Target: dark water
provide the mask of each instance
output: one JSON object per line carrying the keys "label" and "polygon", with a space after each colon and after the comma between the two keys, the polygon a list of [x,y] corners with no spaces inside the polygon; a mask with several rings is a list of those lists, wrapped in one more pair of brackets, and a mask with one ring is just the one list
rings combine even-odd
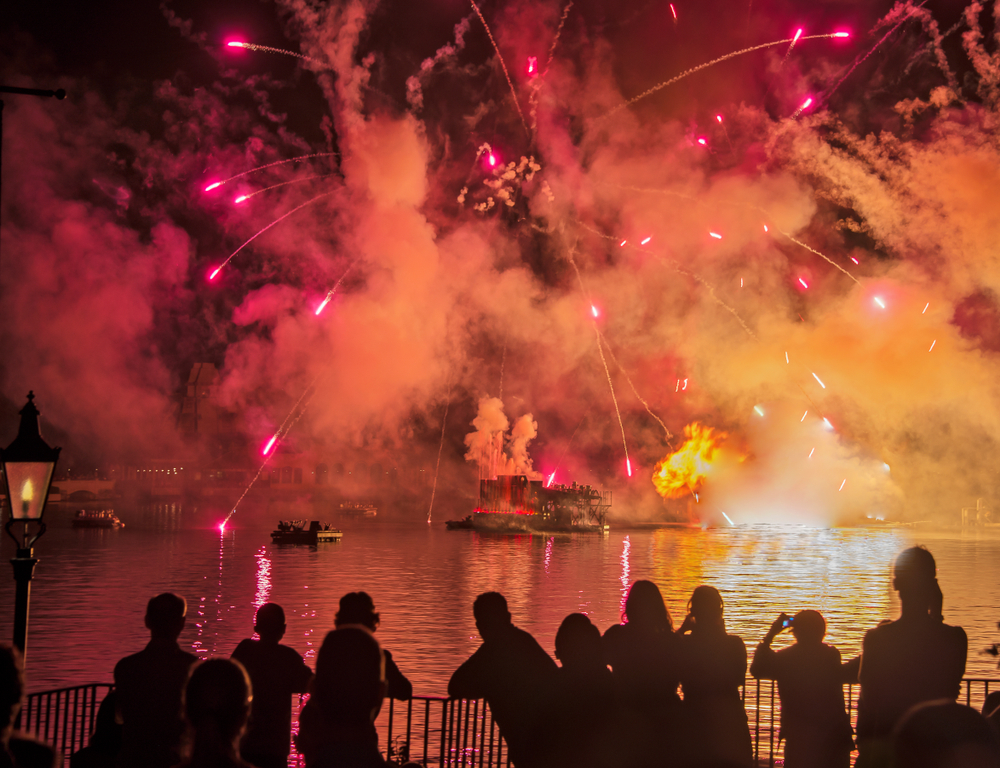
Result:
{"label": "dark water", "polygon": [[[969,676],[998,677],[995,659],[979,652],[1000,638],[1000,536],[985,533],[917,534],[899,529],[878,530],[764,526],[717,529],[612,530],[610,536],[582,535],[491,537],[468,531],[447,532],[442,524],[361,521],[342,524],[344,540],[316,548],[273,546],[268,535],[278,516],[293,516],[289,511],[242,506],[223,535],[217,528],[223,510],[163,503],[115,509],[127,526],[121,530],[74,530],[69,523],[74,509],[55,507],[46,513],[50,529],[35,547],[40,561],[33,580],[27,665],[30,691],[111,679],[115,661],[142,648],[148,637],[142,618],[150,595],[174,590],[188,599],[188,622],[180,642],[200,655],[229,655],[240,639],[251,635],[255,606],[270,600],[284,605],[289,623],[285,642],[312,658],[332,624],[340,595],[360,588],[372,594],[383,619],[378,635],[421,695],[444,694],[450,672],[479,645],[470,607],[475,595],[495,588],[507,596],[516,624],[530,631],[551,652],[558,623],[570,612],[585,611],[602,630],[619,619],[626,584],[640,577],[659,584],[677,625],[693,587],[703,583],[716,585],[725,597],[728,629],[743,636],[751,650],[778,612],[817,607],[828,618],[828,638],[848,656],[857,653],[864,630],[899,611],[889,585],[891,563],[898,551],[915,542],[926,544],[937,557],[947,622],[964,625],[970,637]],[[8,570],[0,582],[0,638],[11,636],[14,583]],[[0,550],[5,561],[14,554],[8,538]]]}

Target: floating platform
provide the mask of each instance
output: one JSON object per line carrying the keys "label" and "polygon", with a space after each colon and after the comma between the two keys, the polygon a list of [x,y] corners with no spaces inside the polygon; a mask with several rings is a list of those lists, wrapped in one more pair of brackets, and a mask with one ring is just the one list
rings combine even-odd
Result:
{"label": "floating platform", "polygon": [[87,528],[116,529],[124,527],[124,525],[112,510],[86,510],[82,509],[77,511],[72,521],[73,528]]}
{"label": "floating platform", "polygon": [[495,533],[554,532],[573,532],[606,533],[609,529],[606,520],[611,507],[611,492],[599,490],[588,485],[546,485],[540,480],[531,480],[525,475],[501,475],[491,479],[481,479],[479,502],[471,518],[471,525],[476,530]]}
{"label": "floating platform", "polygon": [[301,544],[314,545],[320,543],[339,541],[343,535],[342,531],[331,526],[312,520],[306,528],[306,521],[280,521],[277,529],[271,532],[272,542],[279,544]]}

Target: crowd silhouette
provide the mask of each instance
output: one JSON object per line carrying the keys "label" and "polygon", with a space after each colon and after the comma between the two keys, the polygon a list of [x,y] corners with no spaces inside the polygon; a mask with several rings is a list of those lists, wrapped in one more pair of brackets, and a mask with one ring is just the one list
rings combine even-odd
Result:
{"label": "crowd silhouette", "polygon": [[[724,598],[713,586],[701,585],[692,592],[683,621],[676,629],[657,585],[641,579],[630,586],[620,623],[601,633],[584,613],[566,616],[555,637],[555,661],[527,631],[515,626],[504,595],[494,591],[479,595],[471,606],[482,644],[450,677],[449,697],[486,700],[517,768],[645,768],[650,765],[689,768],[747,768],[755,763],[742,689],[749,665],[745,640],[726,631]],[[187,609],[183,599],[167,592],[150,599],[144,619],[151,638],[145,649],[122,659],[114,669],[115,688],[101,706],[91,744],[71,757],[72,768],[217,768],[274,768],[287,765],[291,749],[292,694],[309,691],[294,742],[308,768],[380,768],[397,764],[383,758],[375,723],[386,697],[410,699],[412,686],[374,636],[380,620],[372,598],[362,591],[344,595],[334,624],[316,656],[315,675],[296,650],[280,643],[286,629],[283,609],[272,602],[259,607],[254,622],[256,637],[243,640],[229,658],[198,660],[177,645]],[[990,694],[981,713],[957,702],[966,663],[967,639],[963,629],[945,624],[934,558],[924,547],[912,547],[895,561],[892,586],[900,594],[901,616],[866,631],[860,657],[843,662],[839,650],[824,642],[827,622],[816,609],[780,614],[757,646],[748,669],[753,677],[777,681],[785,767],[791,768],[847,768],[857,747],[857,768],[1000,768],[1000,694]],[[12,729],[24,694],[20,658],[15,650],[0,646],[0,768],[50,768],[61,763],[52,747]],[[856,735],[852,729],[842,687],[849,682],[860,684]],[[771,642],[788,629],[795,643],[775,652]]]}

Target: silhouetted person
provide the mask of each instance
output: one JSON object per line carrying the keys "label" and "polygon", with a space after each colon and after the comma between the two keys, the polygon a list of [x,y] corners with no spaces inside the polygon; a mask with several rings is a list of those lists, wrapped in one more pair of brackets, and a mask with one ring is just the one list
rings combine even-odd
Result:
{"label": "silhouetted person", "polygon": [[180,760],[184,729],[181,707],[182,695],[191,665],[197,660],[195,656],[180,649],[177,640],[185,624],[186,604],[184,599],[171,593],[164,593],[151,599],[146,607],[145,624],[150,631],[151,638],[145,649],[118,662],[113,673],[117,694],[118,720],[123,725],[122,744],[117,763],[120,768],[168,768]]}
{"label": "silhouetted person", "polygon": [[612,668],[614,681],[621,706],[622,749],[625,761],[630,764],[652,762],[666,754],[676,754],[680,748],[681,704],[677,691],[680,678],[679,662],[680,638],[674,634],[670,615],[658,587],[652,581],[640,580],[632,584],[627,595],[621,623],[608,628],[603,637],[605,658]]}
{"label": "silhouetted person", "polygon": [[893,734],[893,768],[1000,768],[1000,744],[995,731],[984,717],[971,708],[951,701],[932,701],[915,706],[902,717]]}
{"label": "silhouetted person", "polygon": [[122,726],[116,721],[117,693],[112,689],[101,702],[95,720],[95,729],[86,747],[71,755],[70,768],[111,768],[115,765],[122,741]]}
{"label": "silhouetted person", "polygon": [[921,547],[913,547],[900,554],[895,563],[893,586],[900,594],[901,618],[867,631],[863,642],[857,727],[859,757],[856,765],[860,768],[874,768],[888,764],[891,757],[891,735],[898,722],[911,707],[927,701],[942,700],[955,701],[959,693],[967,656],[967,639],[963,628],[944,625],[941,615],[941,593],[936,578],[936,565],[930,552]]}
{"label": "silhouetted person", "polygon": [[21,655],[16,649],[5,645],[0,645],[0,768],[53,768],[57,765],[61,765],[61,755],[57,756],[55,750],[47,744],[31,736],[13,730],[13,724],[21,708],[24,694],[24,686]]}
{"label": "silhouetted person", "polygon": [[[380,614],[376,613],[372,598],[364,591],[348,593],[340,599],[339,609],[335,617],[335,628],[352,624],[359,624],[368,628],[374,634],[380,623]],[[392,657],[391,653],[383,647],[382,651],[385,661],[385,670],[387,685],[387,697],[399,700],[408,700],[412,698],[412,685],[399,669]]]}
{"label": "silhouetted person", "polygon": [[752,763],[752,748],[746,712],[740,694],[740,687],[744,682],[747,669],[746,646],[740,637],[726,634],[723,599],[714,587],[702,585],[695,589],[688,604],[689,612],[680,629],[682,653],[681,684],[684,696],[685,721],[687,728],[689,751],[693,764],[747,766]]}
{"label": "silhouetted person", "polygon": [[488,592],[477,596],[473,606],[476,625],[483,642],[479,649],[453,673],[448,686],[449,697],[468,699],[486,698],[494,718],[507,742],[512,760],[518,768],[545,764],[540,755],[546,736],[540,730],[547,723],[543,703],[552,688],[556,664],[529,633],[514,626],[504,596],[496,592]]}
{"label": "silhouetted person", "polygon": [[550,709],[545,718],[552,724],[547,765],[570,768],[609,768],[620,764],[621,755],[616,742],[617,731],[614,680],[605,662],[600,632],[585,614],[575,613],[565,617],[556,635],[555,642],[556,657],[562,664],[555,674]]}
{"label": "silhouetted person", "polygon": [[836,648],[823,642],[826,629],[825,620],[818,611],[805,610],[797,613],[791,621],[791,631],[796,640],[794,644],[779,651],[771,649],[771,642],[785,627],[789,617],[782,612],[756,649],[750,672],[755,678],[776,680],[781,706],[781,738],[785,739],[785,767],[790,768],[848,768],[853,745],[852,730],[843,695],[841,654]]}
{"label": "silhouetted person", "polygon": [[236,661],[218,658],[201,661],[193,667],[184,692],[184,713],[192,734],[189,755],[177,768],[255,768],[238,756],[238,742],[247,722],[251,707],[252,687],[245,669]]}
{"label": "silhouetted person", "polygon": [[260,640],[244,639],[234,651],[231,657],[240,662],[249,674],[253,691],[253,699],[249,726],[240,743],[240,753],[244,760],[259,768],[286,768],[291,742],[292,694],[306,693],[313,673],[296,650],[279,642],[285,634],[286,627],[284,611],[279,604],[266,603],[257,610],[254,628]]}
{"label": "silhouetted person", "polygon": [[380,710],[386,689],[383,655],[377,641],[367,628],[360,625],[347,625],[328,633],[318,654],[311,696],[300,716],[300,728],[296,743],[300,753],[304,756],[307,768],[380,768],[386,765],[379,752],[374,722]]}

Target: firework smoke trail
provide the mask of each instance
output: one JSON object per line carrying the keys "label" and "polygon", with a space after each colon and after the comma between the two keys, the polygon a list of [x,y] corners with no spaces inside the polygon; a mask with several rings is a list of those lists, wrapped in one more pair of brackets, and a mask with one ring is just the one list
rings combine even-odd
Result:
{"label": "firework smoke trail", "polygon": [[213,280],[224,267],[244,248],[259,236],[288,217],[305,207],[327,196],[334,194],[336,190],[323,193],[303,203],[289,211],[260,230],[245,242],[238,248],[218,267],[211,274],[208,280]]}
{"label": "firework smoke trail", "polygon": [[[691,75],[725,61],[742,55],[792,42],[793,38],[788,38],[750,47],[724,55],[704,64],[688,69],[674,77],[651,88],[624,102],[596,119],[601,120],[607,119],[623,109]],[[833,33],[805,36],[798,38],[803,41],[808,40],[844,37],[846,33]]]}
{"label": "firework smoke trail", "polygon": [[554,58],[555,50],[559,40],[569,13],[573,6],[573,0],[569,0],[563,11],[553,40],[549,50],[548,58],[544,72],[542,73],[543,77],[548,71]]}
{"label": "firework smoke trail", "polygon": [[283,182],[273,185],[267,187],[236,198],[234,202],[238,204],[246,201],[258,195],[284,186],[296,184],[311,180],[326,178],[336,175],[336,173],[323,174],[310,176]]}
{"label": "firework smoke trail", "polygon": [[429,506],[427,518],[427,524],[431,524],[431,519],[436,490],[437,483],[444,440],[448,414],[450,406],[451,389],[450,384],[446,401],[446,405],[442,421],[441,437],[439,444],[439,448],[432,487],[432,491]]}
{"label": "firework smoke trail", "polygon": [[[626,436],[622,419],[609,368],[604,354],[601,334],[597,326],[596,319],[592,318],[591,320],[595,333],[599,353],[605,372],[620,428],[626,461],[626,465],[629,477],[631,477],[632,473],[631,465],[628,453]],[[586,296],[586,291],[583,283],[581,274],[574,260],[570,255],[569,260],[575,270],[583,295]]]}
{"label": "firework smoke trail", "polygon": [[776,228],[778,232],[786,237],[792,242],[820,257],[852,279],[855,283],[860,285],[860,281],[844,268],[822,253],[816,250],[785,232],[780,229]]}
{"label": "firework smoke trail", "polygon": [[782,61],[781,66],[785,64],[790,56],[797,42],[801,38],[802,29],[798,29],[791,42]]}
{"label": "firework smoke trail", "polygon": [[503,347],[501,365],[499,379],[499,392],[498,397],[502,402],[503,383],[507,345],[508,334],[505,330],[504,344]]}
{"label": "firework smoke trail", "polygon": [[530,134],[528,127],[518,101],[517,95],[504,60],[495,40],[485,19],[479,7],[474,0],[470,0],[471,4],[481,21],[498,58],[511,91],[514,104],[526,134]]}
{"label": "firework smoke trail", "polygon": [[294,57],[317,65],[326,68],[327,64],[311,57],[293,51],[266,46],[250,43],[234,41],[227,43],[227,47],[240,48],[256,52],[265,52]]}
{"label": "firework smoke trail", "polygon": [[640,395],[627,372],[620,362],[618,361],[606,339],[598,329],[598,332],[607,348],[608,353],[620,371],[625,377],[637,399],[642,403],[648,413],[664,430],[666,437],[668,446],[672,448],[671,441],[673,436],[665,424],[651,409],[647,401]]}
{"label": "firework smoke trail", "polygon": [[315,311],[315,315],[319,315],[327,305],[332,298],[347,275],[353,268],[356,262],[349,265],[330,291],[326,295],[324,299]]}
{"label": "firework smoke trail", "polygon": [[340,154],[336,152],[323,152],[310,154],[273,162],[248,170],[209,185],[203,190],[206,192],[211,191],[236,179],[276,166],[318,157],[335,156]]}

